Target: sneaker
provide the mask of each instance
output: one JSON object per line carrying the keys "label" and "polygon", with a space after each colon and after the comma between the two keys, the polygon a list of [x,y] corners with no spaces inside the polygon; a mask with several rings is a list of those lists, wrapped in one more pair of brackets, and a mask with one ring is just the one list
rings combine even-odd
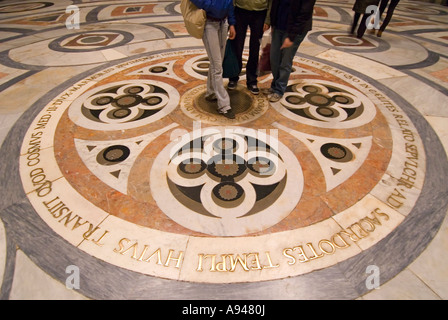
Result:
{"label": "sneaker", "polygon": [[237,85],[237,81],[229,81],[227,88],[230,90],[232,90],[236,89]]}
{"label": "sneaker", "polygon": [[224,111],[221,109],[222,110],[218,110],[218,113],[222,114],[224,116],[229,119],[235,119],[235,115],[232,109],[227,109],[229,110]]}
{"label": "sneaker", "polygon": [[269,97],[268,97],[270,102],[278,102],[282,97],[283,96],[277,93],[271,93],[273,94],[269,95]]}
{"label": "sneaker", "polygon": [[248,85],[248,89],[252,94],[257,95],[258,95],[260,91],[256,84],[252,84],[254,85]]}

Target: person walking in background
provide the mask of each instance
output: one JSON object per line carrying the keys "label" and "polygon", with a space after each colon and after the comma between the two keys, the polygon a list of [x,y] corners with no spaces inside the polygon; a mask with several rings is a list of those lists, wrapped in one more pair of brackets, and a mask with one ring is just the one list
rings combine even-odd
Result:
{"label": "person walking in background", "polygon": [[372,13],[370,12],[366,13],[367,8],[371,5],[373,5],[378,6],[379,2],[379,0],[356,0],[356,1],[353,7],[353,11],[355,12],[354,17],[354,18],[351,29],[351,34],[355,34],[355,30],[358,25],[359,20],[362,14],[362,16],[361,21],[357,30],[356,36],[360,39],[362,38],[367,28],[367,27],[366,23],[368,18],[371,17]]}
{"label": "person walking in background", "polygon": [[270,18],[272,29],[272,38],[270,59],[273,79],[271,83],[271,87],[265,92],[268,96],[270,102],[276,102],[280,100],[285,93],[290,75],[292,70],[293,59],[300,45],[306,36],[307,32],[312,29],[312,20],[314,8],[316,0],[273,0],[271,9]]}
{"label": "person walking in background", "polygon": [[[250,92],[256,95],[259,91],[257,84],[257,73],[259,58],[260,44],[263,33],[270,28],[270,17],[269,13],[272,2],[272,0],[234,0],[236,23],[235,27],[236,33],[236,37],[232,42],[233,47],[238,61],[240,72],[242,68],[242,56],[244,48],[247,31],[250,27],[249,56],[246,66],[246,85]],[[232,90],[236,88],[239,77],[229,78],[228,89]]]}
{"label": "person walking in background", "polygon": [[[380,28],[377,33],[377,36],[380,37],[387,27],[393,15],[394,11],[400,0],[391,0],[387,10],[387,14],[385,19],[382,23]],[[381,0],[380,6],[379,9],[379,17],[380,19],[385,10],[389,2],[389,0]]]}
{"label": "person walking in background", "polygon": [[206,12],[207,18],[202,39],[210,62],[207,80],[206,100],[210,101],[217,100],[218,108],[218,112],[228,118],[234,119],[235,115],[230,105],[230,98],[228,93],[224,86],[222,75],[223,70],[222,66],[225,50],[227,38],[234,39],[236,35],[235,26],[236,21],[234,13],[234,9],[233,0],[191,0],[198,8],[202,9]]}

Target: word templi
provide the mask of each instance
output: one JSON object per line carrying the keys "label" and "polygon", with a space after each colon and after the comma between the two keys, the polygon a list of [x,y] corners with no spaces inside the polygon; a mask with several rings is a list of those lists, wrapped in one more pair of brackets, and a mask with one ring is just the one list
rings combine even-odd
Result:
{"label": "word templi", "polygon": [[[323,258],[326,256],[335,254],[338,250],[342,250],[350,247],[355,243],[367,237],[386,221],[390,219],[388,214],[384,213],[381,209],[376,208],[367,215],[344,229],[342,229],[327,239],[322,239],[316,243],[308,242],[285,248],[280,253],[276,254],[275,260],[269,251],[260,252],[238,253],[227,253],[223,254],[213,253],[199,253],[197,257],[197,261],[196,272],[230,272],[241,271],[248,272],[279,268],[285,262],[290,266]],[[119,239],[117,247],[113,249],[114,252],[123,256],[127,256],[133,259],[141,262],[152,263],[166,267],[174,267],[180,269],[184,260],[185,252],[171,249],[167,250],[161,248],[153,249],[147,244],[141,244],[137,241],[132,241],[126,238]]]}
{"label": "word templi", "polygon": [[[287,264],[291,266],[300,263],[305,263],[331,255],[335,254],[337,250],[349,248],[354,243],[370,235],[377,227],[382,225],[381,219],[385,221],[389,220],[389,216],[376,207],[370,214],[344,229],[333,235],[327,239],[322,239],[316,243],[308,242],[291,247],[282,249],[282,259],[287,258]],[[254,271],[259,270],[272,269],[280,267],[281,261],[273,261],[270,252],[265,252],[263,255],[258,252],[238,254],[198,254],[198,266],[196,271],[201,272],[205,271],[214,272],[234,272],[237,268],[246,271]]]}

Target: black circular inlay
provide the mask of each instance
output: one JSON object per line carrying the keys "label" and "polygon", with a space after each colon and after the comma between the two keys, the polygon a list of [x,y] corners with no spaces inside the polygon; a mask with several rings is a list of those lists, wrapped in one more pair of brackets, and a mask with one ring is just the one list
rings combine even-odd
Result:
{"label": "black circular inlay", "polygon": [[353,159],[353,153],[347,148],[339,144],[333,143],[327,143],[322,146],[321,149],[322,154],[329,159],[340,162],[347,162]]}
{"label": "black circular inlay", "polygon": [[219,184],[213,188],[213,195],[220,200],[227,202],[231,202],[239,199],[244,195],[244,191],[243,188],[236,183],[232,182],[224,182]]}
{"label": "black circular inlay", "polygon": [[130,149],[128,147],[121,145],[116,145],[105,148],[102,152],[98,153],[97,159],[98,163],[102,164],[103,165],[110,165],[115,164],[121,162],[125,160],[129,157],[130,153]]}

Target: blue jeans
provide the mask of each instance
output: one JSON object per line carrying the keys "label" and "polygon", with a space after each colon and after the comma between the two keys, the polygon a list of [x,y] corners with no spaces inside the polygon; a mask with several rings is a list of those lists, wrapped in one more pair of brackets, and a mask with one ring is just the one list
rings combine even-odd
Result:
{"label": "blue jeans", "polygon": [[270,58],[273,80],[271,84],[271,88],[273,91],[281,96],[285,93],[290,75],[292,71],[292,66],[294,57],[301,43],[305,39],[306,33],[297,35],[291,47],[280,50],[281,47],[287,35],[287,31],[280,30],[276,28],[272,30],[272,38]]}
{"label": "blue jeans", "polygon": [[230,98],[224,86],[222,75],[223,71],[222,65],[224,57],[226,43],[228,31],[228,25],[226,20],[220,21],[213,21],[207,20],[204,31],[203,37],[202,39],[210,62],[207,80],[207,89],[206,96],[210,96],[215,95],[217,99],[218,109],[224,111],[230,109]]}

